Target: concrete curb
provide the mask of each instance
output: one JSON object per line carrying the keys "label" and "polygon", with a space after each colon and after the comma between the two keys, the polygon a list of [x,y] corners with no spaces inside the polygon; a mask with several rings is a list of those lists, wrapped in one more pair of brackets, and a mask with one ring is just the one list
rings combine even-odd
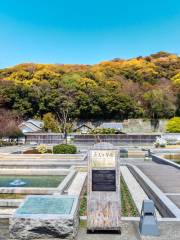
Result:
{"label": "concrete curb", "polygon": [[24,199],[0,199],[0,207],[19,207],[19,206],[22,202]]}
{"label": "concrete curb", "polygon": [[63,193],[66,189],[71,183],[77,172],[76,170],[71,170],[67,176],[65,178],[55,190],[54,194],[56,195],[56,194],[60,195],[58,194],[63,194]]}
{"label": "concrete curb", "polygon": [[178,169],[180,169],[180,165],[164,158],[163,157],[152,154],[151,157],[152,157],[152,161],[153,161],[157,163],[162,164],[169,165]]}

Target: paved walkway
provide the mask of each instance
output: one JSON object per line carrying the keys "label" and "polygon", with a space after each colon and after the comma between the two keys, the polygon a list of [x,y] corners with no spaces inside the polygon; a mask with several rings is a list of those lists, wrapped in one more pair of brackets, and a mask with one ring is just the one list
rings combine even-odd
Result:
{"label": "paved walkway", "polygon": [[[122,226],[121,231],[121,235],[119,234],[87,234],[86,231],[86,225],[81,223],[81,224],[76,240],[179,240],[180,238],[180,222],[163,222],[159,223],[160,235],[159,237],[141,237],[138,230],[138,222],[134,222],[130,221],[126,222],[127,221],[123,221],[121,225]],[[0,240],[10,240],[9,235],[9,226],[7,221],[3,220],[3,222],[1,219],[0,226]],[[54,239],[50,239],[48,240],[52,240]]]}
{"label": "paved walkway", "polygon": [[180,222],[163,222],[159,223],[160,235],[159,237],[140,236],[138,229],[138,222],[122,222],[122,231],[121,235],[115,234],[88,234],[87,235],[85,226],[80,228],[78,235],[77,240],[179,240],[180,238]]}

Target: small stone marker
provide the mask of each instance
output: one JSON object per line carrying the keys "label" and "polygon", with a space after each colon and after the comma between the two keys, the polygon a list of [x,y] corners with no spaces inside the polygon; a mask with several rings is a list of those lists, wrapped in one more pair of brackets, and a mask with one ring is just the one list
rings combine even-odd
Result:
{"label": "small stone marker", "polygon": [[88,232],[99,231],[116,231],[120,232],[120,222],[121,218],[120,213],[120,173],[118,160],[119,156],[119,151],[112,144],[106,143],[98,143],[89,151],[88,162],[88,184],[87,220],[87,228]]}
{"label": "small stone marker", "polygon": [[141,216],[140,220],[139,229],[141,235],[158,236],[160,235],[159,230],[157,225],[157,221],[155,209],[154,202],[151,200],[144,200],[143,203],[141,212]]}

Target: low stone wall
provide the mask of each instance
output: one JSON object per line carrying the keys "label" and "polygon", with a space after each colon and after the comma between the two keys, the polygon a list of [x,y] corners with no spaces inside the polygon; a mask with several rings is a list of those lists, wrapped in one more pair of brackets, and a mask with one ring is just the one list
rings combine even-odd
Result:
{"label": "low stone wall", "polygon": [[86,158],[86,154],[15,154],[1,153],[0,156],[0,163],[1,165],[1,161],[27,161],[25,160],[32,161],[34,160],[38,161],[38,160],[42,162],[45,161],[78,161],[82,161]]}
{"label": "low stone wall", "polygon": [[56,175],[66,176],[69,172],[71,170],[67,169],[48,169],[50,168],[42,169],[32,169],[28,168],[22,169],[20,165],[19,167],[21,168],[12,169],[8,168],[1,168],[0,171],[0,175],[12,175],[31,176],[39,176],[37,175],[44,176],[50,175],[53,176],[58,176]]}
{"label": "low stone wall", "polygon": [[67,169],[72,165],[83,164],[87,158],[87,154],[86,153],[84,154],[41,154],[43,155],[37,154],[25,154],[27,155],[19,154],[0,154],[0,169],[19,169],[17,168],[24,169],[56,169],[58,168]]}

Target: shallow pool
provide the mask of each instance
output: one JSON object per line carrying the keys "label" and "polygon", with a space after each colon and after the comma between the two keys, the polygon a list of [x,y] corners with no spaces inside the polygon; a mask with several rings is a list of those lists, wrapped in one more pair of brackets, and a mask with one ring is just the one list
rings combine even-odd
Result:
{"label": "shallow pool", "polygon": [[[0,187],[37,187],[50,188],[54,188],[58,186],[61,183],[65,176],[19,176],[6,175],[4,176],[0,176]],[[18,182],[20,183],[22,184],[18,184]]]}

